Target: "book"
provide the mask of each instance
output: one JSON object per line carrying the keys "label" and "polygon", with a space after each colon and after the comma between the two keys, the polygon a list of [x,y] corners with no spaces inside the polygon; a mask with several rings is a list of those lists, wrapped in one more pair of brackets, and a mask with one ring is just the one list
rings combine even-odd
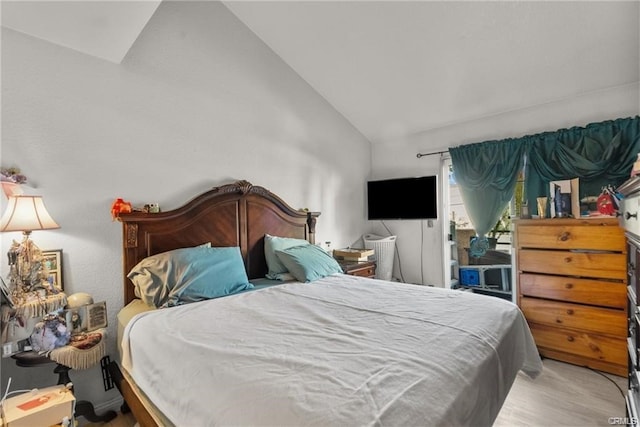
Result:
{"label": "book", "polygon": [[369,259],[368,255],[364,257],[339,257],[340,261],[341,260],[352,262],[359,262],[368,261]]}
{"label": "book", "polygon": [[345,249],[337,249],[333,251],[334,258],[335,257],[341,258],[347,260],[357,260],[362,261],[367,260],[370,255],[371,257],[375,253],[373,249],[363,249],[347,248]]}
{"label": "book", "polygon": [[575,178],[569,180],[551,181],[549,184],[549,190],[551,199],[549,207],[550,213],[550,217],[552,218],[556,217],[556,204],[554,199],[555,195],[555,186],[560,186],[560,193],[570,194],[570,214],[575,218],[580,218],[579,178]]}

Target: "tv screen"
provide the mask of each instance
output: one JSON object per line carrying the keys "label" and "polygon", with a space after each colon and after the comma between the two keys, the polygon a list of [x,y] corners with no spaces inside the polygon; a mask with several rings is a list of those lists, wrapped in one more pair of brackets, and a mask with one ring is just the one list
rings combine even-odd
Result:
{"label": "tv screen", "polygon": [[402,178],[373,181],[368,181],[367,185],[368,201],[368,220],[399,219],[437,219],[438,204],[437,199],[437,176],[425,176],[421,177]]}

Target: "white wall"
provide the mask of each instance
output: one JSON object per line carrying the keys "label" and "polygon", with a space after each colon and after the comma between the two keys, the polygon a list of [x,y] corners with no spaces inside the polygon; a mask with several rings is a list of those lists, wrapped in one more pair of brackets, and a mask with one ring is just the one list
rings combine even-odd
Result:
{"label": "white wall", "polygon": [[[396,140],[374,145],[372,155],[372,179],[440,174],[440,155],[429,156],[418,159],[415,154],[422,152],[446,151],[448,147],[504,138],[517,137],[613,119],[640,115],[640,85],[636,84],[588,93],[571,99],[565,99],[544,105],[534,106],[481,119],[457,124],[424,132],[402,140]],[[405,281],[423,284],[422,277],[424,270],[424,284],[441,285],[444,279],[443,262],[443,227],[448,227],[448,216],[440,216],[431,229],[417,221],[384,221],[392,233],[398,235],[397,245]],[[386,235],[386,231],[379,221],[371,221],[370,228]],[[424,251],[421,251],[421,225],[424,232]],[[397,263],[393,276],[399,276]]]}
{"label": "white wall", "polygon": [[[63,248],[66,293],[90,292],[96,301],[106,300],[109,312],[109,353],[115,358],[116,312],[122,305],[121,224],[110,220],[110,204],[120,196],[138,206],[155,201],[165,210],[175,208],[212,187],[242,178],[272,190],[295,208],[306,208],[323,212],[318,222],[318,241],[331,241],[334,248],[350,244],[366,231],[363,188],[370,173],[370,143],[259,40],[222,5],[215,2],[163,2],[120,66],[9,30],[2,30],[2,166],[20,166],[62,229],[32,233],[33,240],[43,249]],[[12,388],[28,388],[54,384],[53,366],[42,368],[16,368],[11,359],[2,360],[1,384],[4,391],[8,377],[13,376]],[[72,373],[78,395],[104,407],[120,398],[116,391],[103,392],[99,367]],[[3,233],[1,250],[5,254],[12,239],[20,239],[19,233]],[[5,276],[8,268],[3,260],[0,269]]]}

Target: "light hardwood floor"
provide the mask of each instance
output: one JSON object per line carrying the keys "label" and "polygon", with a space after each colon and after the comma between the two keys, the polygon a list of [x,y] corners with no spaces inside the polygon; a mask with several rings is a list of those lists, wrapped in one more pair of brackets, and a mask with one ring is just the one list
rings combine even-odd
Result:
{"label": "light hardwood floor", "polygon": [[626,393],[627,385],[626,378],[589,369],[549,359],[543,359],[544,368],[542,373],[533,381],[523,373],[519,374],[495,423],[494,427],[536,426],[608,426],[610,417],[625,417],[625,400],[622,393]]}
{"label": "light hardwood floor", "polygon": [[[625,403],[623,393],[627,387],[627,378],[601,373],[584,368],[545,358],[543,373],[533,381],[524,374],[520,373],[513,386],[493,427],[536,426],[608,426],[610,417],[625,417]],[[135,425],[135,419],[129,414],[119,414],[117,418],[107,424],[88,424],[88,426],[117,427],[131,427]]]}

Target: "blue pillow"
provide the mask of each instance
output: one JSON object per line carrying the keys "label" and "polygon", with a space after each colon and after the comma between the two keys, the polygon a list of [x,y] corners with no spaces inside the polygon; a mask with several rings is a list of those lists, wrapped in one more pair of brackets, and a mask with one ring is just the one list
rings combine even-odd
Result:
{"label": "blue pillow", "polygon": [[303,239],[272,236],[273,235],[265,234],[265,258],[268,270],[266,277],[273,280],[286,280],[287,269],[276,255],[276,251],[282,250],[296,246],[310,245],[309,242]]}
{"label": "blue pillow", "polygon": [[131,279],[135,286],[135,294],[148,305],[159,307],[178,305],[232,294],[244,290],[253,288],[247,277],[239,247],[195,247],[174,250],[148,257],[136,265],[127,276]]}
{"label": "blue pillow", "polygon": [[336,260],[321,248],[315,245],[307,244],[309,245],[296,246],[281,250],[275,252],[277,257],[293,276],[300,282],[310,282],[335,273],[342,273],[342,270]]}

